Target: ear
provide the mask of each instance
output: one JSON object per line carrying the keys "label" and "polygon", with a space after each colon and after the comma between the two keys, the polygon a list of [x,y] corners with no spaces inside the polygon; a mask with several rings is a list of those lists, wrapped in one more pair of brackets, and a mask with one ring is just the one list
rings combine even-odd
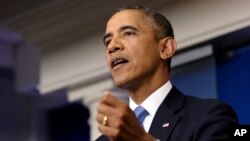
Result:
{"label": "ear", "polygon": [[176,43],[174,39],[175,38],[169,37],[167,37],[161,40],[160,55],[161,59],[166,60],[167,60],[167,59],[172,57],[176,50]]}

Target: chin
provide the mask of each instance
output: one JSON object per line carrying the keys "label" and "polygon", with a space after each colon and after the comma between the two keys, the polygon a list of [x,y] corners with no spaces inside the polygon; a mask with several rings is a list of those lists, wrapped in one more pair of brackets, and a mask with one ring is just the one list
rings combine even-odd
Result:
{"label": "chin", "polygon": [[121,88],[123,88],[126,84],[119,82],[115,82],[117,81],[114,82],[116,87]]}
{"label": "chin", "polygon": [[116,87],[121,88],[126,88],[128,86],[128,82],[124,80],[118,80],[114,79],[114,83]]}

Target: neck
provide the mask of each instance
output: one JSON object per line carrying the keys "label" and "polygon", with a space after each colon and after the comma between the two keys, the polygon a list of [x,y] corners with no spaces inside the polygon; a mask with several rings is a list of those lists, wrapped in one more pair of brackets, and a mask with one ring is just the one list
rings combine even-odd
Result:
{"label": "neck", "polygon": [[163,85],[169,80],[169,72],[167,70],[163,70],[156,73],[150,77],[146,78],[142,78],[142,80],[138,80],[131,85],[134,87],[131,87],[127,88],[129,95],[133,100],[135,103],[139,105],[149,96]]}

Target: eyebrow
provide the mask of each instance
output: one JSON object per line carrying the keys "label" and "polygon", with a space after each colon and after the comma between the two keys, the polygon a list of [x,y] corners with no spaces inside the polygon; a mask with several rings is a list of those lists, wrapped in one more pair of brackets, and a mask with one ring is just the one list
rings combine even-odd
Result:
{"label": "eyebrow", "polygon": [[[133,30],[138,31],[138,29],[136,27],[128,25],[126,25],[121,27],[120,26],[119,31],[123,31],[128,29],[132,29]],[[105,43],[106,38],[110,37],[114,34],[110,33],[106,33],[108,34],[105,34],[103,38],[103,42]]]}

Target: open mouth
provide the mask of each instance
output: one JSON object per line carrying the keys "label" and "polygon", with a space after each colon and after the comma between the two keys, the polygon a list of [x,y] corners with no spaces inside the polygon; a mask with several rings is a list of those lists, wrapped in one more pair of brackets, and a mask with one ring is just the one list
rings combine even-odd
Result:
{"label": "open mouth", "polygon": [[111,67],[113,68],[121,64],[127,63],[128,61],[128,60],[122,57],[118,57],[120,58],[116,58],[111,61]]}

